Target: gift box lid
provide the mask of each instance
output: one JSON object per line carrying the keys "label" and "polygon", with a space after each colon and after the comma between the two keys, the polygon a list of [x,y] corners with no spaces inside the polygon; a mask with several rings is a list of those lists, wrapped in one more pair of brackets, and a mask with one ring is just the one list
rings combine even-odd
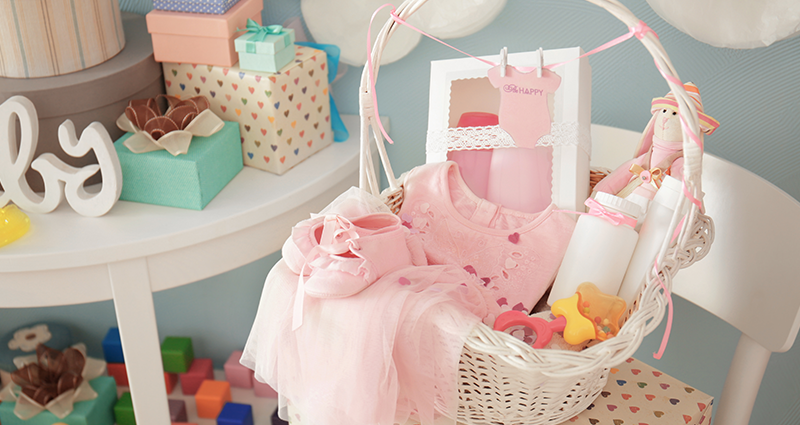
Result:
{"label": "gift box lid", "polygon": [[147,25],[149,33],[170,34],[202,37],[231,38],[237,33],[238,29],[246,27],[247,19],[264,9],[262,0],[241,0],[226,13],[221,15],[153,10],[146,15]]}
{"label": "gift box lid", "polygon": [[267,31],[274,31],[265,34],[266,35],[255,32],[248,32],[241,36],[235,39],[235,48],[236,52],[274,55],[292,45],[295,41],[295,33],[294,29],[288,28],[284,28],[279,25],[262,26]]}
{"label": "gift box lid", "polygon": [[131,13],[122,13],[122,19],[127,45],[118,55],[99,65],[77,72],[59,76],[31,79],[20,79],[0,78],[0,103],[15,95],[25,96],[35,104],[39,119],[64,116],[65,105],[69,105],[69,113],[73,114],[94,110],[130,97],[162,78],[161,66],[154,60],[151,39],[142,16]]}

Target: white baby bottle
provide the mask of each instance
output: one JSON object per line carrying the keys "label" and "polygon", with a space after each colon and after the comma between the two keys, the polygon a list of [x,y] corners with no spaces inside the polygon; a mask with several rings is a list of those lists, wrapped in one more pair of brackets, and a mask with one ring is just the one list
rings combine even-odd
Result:
{"label": "white baby bottle", "polygon": [[673,214],[682,195],[682,182],[670,176],[664,176],[661,186],[650,205],[647,213],[642,223],[638,241],[618,294],[625,301],[629,311],[634,307],[634,302],[638,297],[649,269],[653,267],[655,258],[659,251],[666,237]]}
{"label": "white baby bottle", "polygon": [[599,290],[608,295],[616,295],[619,289],[638,239],[638,233],[634,230],[639,212],[639,206],[625,199],[599,191],[594,198],[587,199],[586,204],[590,208],[590,212],[579,217],[548,299],[548,304],[552,305],[555,301],[572,296],[581,283],[590,282],[596,285]]}

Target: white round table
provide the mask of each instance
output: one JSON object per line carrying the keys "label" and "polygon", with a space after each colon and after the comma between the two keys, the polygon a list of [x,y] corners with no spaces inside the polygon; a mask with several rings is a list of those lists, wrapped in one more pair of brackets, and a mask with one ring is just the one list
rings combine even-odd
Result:
{"label": "white round table", "polygon": [[53,306],[87,303],[113,299],[126,363],[137,422],[150,425],[170,425],[170,419],[152,293],[198,281],[242,266],[279,250],[294,224],[323,208],[337,196],[358,183],[358,116],[342,116],[351,136],[349,140],[325,148],[280,177],[247,166],[201,211],[197,211],[121,201],[106,215],[98,218],[82,217],[65,204],[50,214],[30,214],[31,230],[19,240],[0,249],[0,308]]}

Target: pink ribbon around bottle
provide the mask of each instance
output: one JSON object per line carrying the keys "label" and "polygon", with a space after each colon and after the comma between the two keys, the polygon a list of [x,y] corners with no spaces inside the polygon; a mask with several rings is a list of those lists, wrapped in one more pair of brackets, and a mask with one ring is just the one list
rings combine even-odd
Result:
{"label": "pink ribbon around bottle", "polygon": [[624,214],[610,211],[601,204],[592,198],[587,198],[585,205],[591,210],[587,213],[573,212],[577,214],[594,216],[605,220],[616,226],[624,224],[634,228],[637,222],[637,220]]}

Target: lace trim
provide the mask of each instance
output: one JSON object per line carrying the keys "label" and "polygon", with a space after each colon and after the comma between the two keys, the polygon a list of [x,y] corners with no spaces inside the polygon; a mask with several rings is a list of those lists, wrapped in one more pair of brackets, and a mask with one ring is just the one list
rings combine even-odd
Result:
{"label": "lace trim", "polygon": [[[506,148],[516,146],[512,137],[505,130],[497,126],[448,128],[440,131],[428,131],[426,147],[427,154],[445,153],[451,151],[485,149]],[[591,145],[590,130],[586,128],[581,128],[577,122],[568,122],[566,123],[552,123],[550,133],[540,138],[537,142],[537,146],[562,146],[577,145],[591,157]]]}

